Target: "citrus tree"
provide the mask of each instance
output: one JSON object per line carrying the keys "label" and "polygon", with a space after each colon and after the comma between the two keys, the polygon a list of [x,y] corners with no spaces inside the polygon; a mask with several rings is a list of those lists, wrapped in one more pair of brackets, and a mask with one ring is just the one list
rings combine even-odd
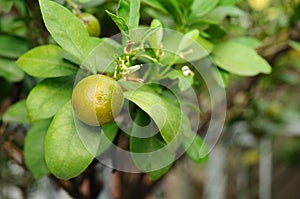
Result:
{"label": "citrus tree", "polygon": [[[267,60],[257,53],[256,49],[262,45],[257,38],[232,33],[229,29],[246,30],[242,23],[236,22],[248,14],[242,9],[244,4],[238,7],[239,0],[189,0],[185,1],[173,0],[169,1],[157,0],[121,0],[117,3],[111,1],[83,0],[49,1],[1,1],[5,18],[1,19],[0,54],[0,75],[6,79],[4,82],[18,91],[2,117],[3,135],[7,134],[10,126],[25,127],[25,141],[12,146],[20,150],[26,160],[18,162],[28,169],[36,179],[48,176],[75,198],[96,198],[102,188],[102,180],[96,171],[99,164],[113,169],[118,179],[133,177],[131,183],[122,183],[123,188],[116,188],[122,198],[145,198],[153,188],[176,163],[184,155],[197,163],[202,164],[207,161],[209,152],[220,136],[225,118],[226,100],[226,93],[231,82],[243,80],[261,74],[271,74],[271,67]],[[89,191],[79,191],[75,188],[82,185],[86,180],[90,182]],[[261,9],[264,5],[258,5],[251,1],[252,8]],[[5,143],[14,140],[4,135]],[[229,109],[232,101],[231,94],[228,99]]]}

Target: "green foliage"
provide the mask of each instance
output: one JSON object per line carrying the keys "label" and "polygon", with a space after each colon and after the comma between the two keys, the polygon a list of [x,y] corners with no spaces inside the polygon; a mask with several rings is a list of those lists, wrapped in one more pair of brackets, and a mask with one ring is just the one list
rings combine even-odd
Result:
{"label": "green foliage", "polygon": [[233,74],[244,76],[252,76],[256,75],[260,73],[265,73],[267,74],[271,72],[271,66],[261,57],[252,49],[246,46],[233,42],[228,41],[228,42],[221,43],[215,46],[215,48],[212,54],[212,58],[215,63],[221,68]]}
{"label": "green foliage", "polygon": [[184,139],[183,143],[182,143],[188,157],[192,160],[197,163],[206,163],[208,159],[208,150],[206,146],[202,140],[197,134],[192,140],[193,140],[191,144],[191,139]]}
{"label": "green foliage", "polygon": [[11,106],[9,108],[5,113],[3,116],[3,121],[15,123],[26,124],[30,123],[28,117],[27,118],[26,100],[21,100]]}
{"label": "green foliage", "polygon": [[24,74],[22,70],[19,69],[14,60],[3,58],[0,57],[0,76],[4,77],[7,81],[13,82],[17,82],[22,80],[24,78]]}
{"label": "green foliage", "polygon": [[216,7],[216,6],[219,2],[219,0],[206,1],[204,0],[195,0],[192,5],[191,8],[191,18],[196,18],[201,17],[208,13],[209,12],[214,8]]}
{"label": "green foliage", "polygon": [[123,19],[128,27],[128,29],[133,29],[138,28],[140,16],[140,0],[120,0],[119,3],[119,5],[117,11],[117,16],[118,16]]}
{"label": "green foliage", "polygon": [[[140,138],[133,136],[130,137],[130,150],[132,153],[132,157],[134,162],[139,169],[146,171],[151,171],[151,179],[155,179],[159,177],[165,173],[173,162],[176,154],[172,151],[171,147],[167,145],[163,138],[159,134],[155,134],[153,137]],[[147,117],[150,117],[144,112],[138,111],[135,119],[135,123],[142,126],[147,125]],[[155,133],[158,129],[153,125],[147,128],[147,132],[143,134],[135,125],[132,130],[133,135],[142,136],[147,136],[148,132]]]}
{"label": "green foliage", "polygon": [[74,122],[71,101],[68,101],[59,111],[55,116],[47,132],[45,139],[45,160],[49,169],[53,174],[59,178],[67,179],[72,178],[78,175],[85,170],[92,161],[94,157],[86,148],[83,144],[76,129]]}
{"label": "green foliage", "polygon": [[[89,43],[89,36],[87,31],[84,26],[76,16],[71,13],[68,9],[52,1],[46,0],[40,0],[41,11],[43,16],[44,21],[47,28],[51,35],[58,44],[75,59],[78,63],[82,63],[83,61],[90,52],[90,47],[94,47],[86,44]],[[57,20],[58,17],[61,20]]]}
{"label": "green foliage", "polygon": [[19,37],[6,35],[0,35],[0,55],[9,58],[17,58],[27,51],[29,47],[29,43],[26,40]]}
{"label": "green foliage", "polygon": [[[192,130],[190,121],[181,104],[172,92],[184,92],[202,85],[201,77],[190,63],[211,57],[214,63],[211,67],[211,74],[223,88],[228,85],[231,74],[243,76],[252,76],[262,73],[271,73],[271,66],[253,49],[261,45],[259,41],[251,37],[239,37],[228,41],[226,29],[223,22],[228,17],[240,17],[246,14],[235,5],[239,0],[188,0],[184,1],[174,0],[120,0],[115,11],[106,10],[106,14],[111,18],[122,34],[122,44],[106,37],[96,38],[90,37],[84,26],[74,13],[79,12],[71,4],[72,12],[68,7],[49,0],[38,0],[43,20],[55,44],[45,44],[29,50],[28,41],[20,37],[5,35],[0,35],[0,76],[4,76],[9,81],[22,81],[25,73],[33,78],[42,78],[36,86],[29,91],[28,98],[10,107],[3,117],[4,122],[27,123],[32,122],[25,143],[25,160],[28,167],[35,177],[39,178],[50,172],[61,179],[69,179],[77,176],[87,168],[94,158],[106,151],[112,144],[117,135],[123,133],[115,121],[101,127],[92,127],[84,124],[74,115],[71,103],[72,90],[79,77],[101,73],[115,78],[123,86],[125,98],[136,107],[130,111],[135,123],[129,128],[132,134],[128,135],[129,147],[133,161],[140,170],[149,173],[150,179],[156,180],[167,172],[175,160],[175,155],[180,148],[184,149],[187,156],[197,163],[206,163],[208,150],[201,138]],[[137,125],[148,126],[147,121],[153,121],[148,130],[158,133],[151,136],[146,135]],[[166,88],[158,84],[172,81],[170,88]],[[146,13],[150,27],[140,18]],[[90,2],[83,0],[78,0],[83,6]],[[10,10],[10,4],[6,4],[5,10]],[[145,80],[146,84],[140,84],[141,80]],[[18,68],[14,65],[17,58],[17,62]],[[192,111],[198,111],[198,106]]]}
{"label": "green foliage", "polygon": [[255,49],[256,48],[260,46],[261,44],[262,43],[258,40],[252,37],[237,37],[232,39],[231,40],[231,41],[236,42],[243,45],[250,47]]}
{"label": "green foliage", "polygon": [[181,115],[180,110],[167,102],[162,98],[158,95],[150,90],[147,89],[143,90],[142,88],[131,92],[124,92],[125,99],[126,98],[133,102],[137,105],[144,111],[153,119],[160,130],[160,133],[164,140],[168,144],[174,140],[178,134],[180,129],[181,119]]}
{"label": "green foliage", "polygon": [[63,56],[64,51],[59,47],[55,45],[43,45],[45,46],[40,46],[30,50],[24,54],[18,59],[17,63],[23,71],[30,75],[35,77],[46,78],[65,76],[71,75],[77,72],[76,68],[70,63],[65,61]]}
{"label": "green foliage", "polygon": [[31,172],[35,178],[39,178],[49,174],[50,172],[45,162],[44,157],[44,139],[51,121],[51,119],[47,119],[45,120],[41,120],[33,123],[27,133],[24,145],[24,152],[25,162],[28,168]]}
{"label": "green foliage", "polygon": [[289,41],[289,45],[293,48],[298,51],[300,51],[300,43],[298,42],[293,41]]}
{"label": "green foliage", "polygon": [[55,115],[58,110],[68,101],[71,99],[72,90],[73,86],[74,78],[69,78],[71,77],[66,78],[62,77],[64,78],[60,78],[46,79],[44,80],[32,89],[28,96],[26,103],[28,111],[28,116],[32,121],[49,118]]}

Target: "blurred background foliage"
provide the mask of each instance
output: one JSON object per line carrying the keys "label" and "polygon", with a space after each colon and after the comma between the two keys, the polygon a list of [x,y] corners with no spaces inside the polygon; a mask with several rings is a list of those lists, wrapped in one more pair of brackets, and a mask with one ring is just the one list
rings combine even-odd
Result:
{"label": "blurred background foliage", "polygon": [[[217,147],[224,149],[220,156],[226,156],[216,164],[224,164],[223,171],[224,183],[219,185],[222,196],[206,194],[209,190],[205,184],[209,184],[209,168],[202,166],[195,165],[189,161],[184,161],[172,171],[161,186],[153,194],[152,198],[202,198],[236,198],[262,198],[264,190],[260,189],[259,171],[264,149],[271,155],[272,167],[266,169],[271,172],[271,191],[272,198],[299,198],[300,191],[297,186],[300,181],[300,103],[300,36],[300,4],[298,0],[242,0],[238,1],[238,7],[227,7],[223,10],[218,10],[223,18],[221,25],[214,25],[213,18],[209,26],[201,22],[188,25],[198,27],[203,26],[203,37],[209,45],[210,38],[232,38],[237,41],[255,48],[259,54],[266,58],[273,68],[271,75],[261,75],[249,78],[243,78],[232,75],[226,78],[229,83],[227,88],[228,96],[227,120],[224,131]],[[31,88],[40,80],[26,75],[14,64],[18,57],[28,50],[36,46],[53,42],[42,25],[39,8],[36,1],[26,0],[0,0],[0,83],[1,87],[0,98],[0,117],[1,121],[0,134],[0,198],[38,197],[40,192],[45,198],[62,197],[55,188],[47,190],[48,196],[43,192],[50,182],[46,179],[36,181],[26,170],[21,152],[28,123],[23,99]],[[104,10],[115,10],[117,1],[111,0],[78,0],[85,11],[92,13],[99,19],[102,27],[101,36],[111,36],[119,31]],[[147,1],[143,1],[141,19],[142,24],[149,24],[153,16],[160,19],[166,26],[175,27],[184,33],[184,26],[176,24],[172,18],[166,17],[164,13],[156,10],[148,6]],[[206,106],[206,94],[200,94],[199,99],[202,106]],[[263,139],[272,144],[268,149],[261,148]],[[24,117],[20,119],[19,112],[24,112]],[[213,165],[210,169],[218,169],[217,165]],[[212,33],[219,36],[211,37]],[[61,3],[65,2],[61,0],[56,0]],[[5,111],[10,107],[9,112]]]}

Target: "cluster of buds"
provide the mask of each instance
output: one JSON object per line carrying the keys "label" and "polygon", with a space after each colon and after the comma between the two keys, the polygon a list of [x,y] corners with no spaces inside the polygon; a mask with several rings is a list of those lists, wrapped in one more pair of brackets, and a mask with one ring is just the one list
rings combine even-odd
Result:
{"label": "cluster of buds", "polygon": [[134,43],[130,39],[127,43],[127,45],[124,49],[124,54],[120,57],[117,58],[117,65],[114,72],[114,78],[117,79],[123,78],[126,80],[132,81],[143,82],[144,80],[139,78],[128,76],[131,74],[139,70],[142,66],[142,64],[132,65],[132,61],[136,60],[135,55],[137,50],[136,49],[132,49],[132,47]]}

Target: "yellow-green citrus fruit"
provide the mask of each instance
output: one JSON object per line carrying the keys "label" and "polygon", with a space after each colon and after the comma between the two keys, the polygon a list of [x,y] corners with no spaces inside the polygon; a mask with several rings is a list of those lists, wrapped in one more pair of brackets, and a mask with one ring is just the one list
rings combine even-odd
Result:
{"label": "yellow-green citrus fruit", "polygon": [[89,13],[81,13],[79,16],[79,17],[87,30],[90,36],[99,37],[101,28],[100,24],[97,18],[93,15]]}
{"label": "yellow-green citrus fruit", "polygon": [[248,2],[252,9],[259,11],[260,11],[266,8],[270,5],[270,0],[248,0]]}
{"label": "yellow-green citrus fruit", "polygon": [[72,103],[73,109],[78,118],[83,122],[87,124],[92,126],[96,126],[103,125],[112,121],[115,116],[119,114],[122,108],[124,100],[123,93],[122,89],[118,82],[112,78],[104,75],[91,75],[79,81],[79,82],[75,87],[73,91],[72,98]]}

